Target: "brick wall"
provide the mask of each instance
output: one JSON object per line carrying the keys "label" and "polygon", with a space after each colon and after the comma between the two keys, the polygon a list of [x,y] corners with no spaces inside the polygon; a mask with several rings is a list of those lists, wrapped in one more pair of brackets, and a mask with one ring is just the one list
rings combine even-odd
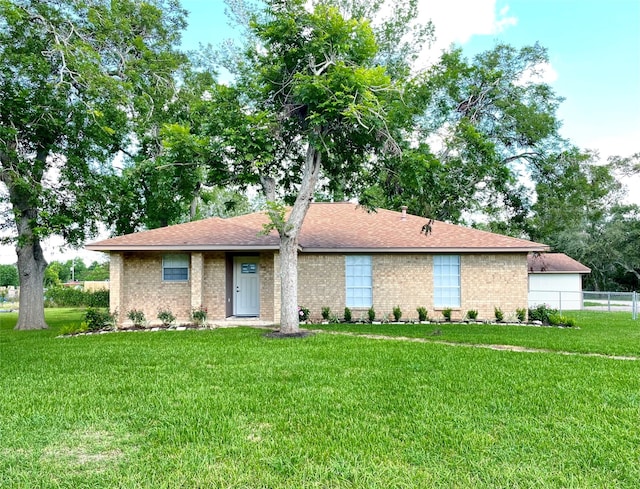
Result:
{"label": "brick wall", "polygon": [[528,308],[528,282],[527,259],[525,253],[515,254],[477,254],[461,255],[461,265],[462,305],[460,313],[463,317],[469,309],[478,309],[480,319],[494,320],[494,307],[500,307],[505,315],[505,319],[513,319],[517,308]]}
{"label": "brick wall", "polygon": [[345,256],[340,254],[300,254],[298,258],[298,304],[308,308],[312,319],[320,320],[322,307],[330,307],[332,312],[342,317],[345,305]]}
{"label": "brick wall", "polygon": [[[180,322],[189,320],[192,308],[203,304],[208,310],[210,319],[226,318],[226,301],[227,259],[225,253],[195,253],[191,256],[190,279],[185,282],[162,282],[162,253],[111,253],[111,311],[119,311],[119,323],[125,322],[127,312],[132,309],[142,309],[148,321],[156,320],[159,308],[170,309]],[[513,317],[517,308],[526,308],[528,300],[526,254],[470,254],[461,256],[461,307],[453,311],[454,319],[462,318],[469,309],[478,309],[480,319],[494,319],[494,307],[500,307],[508,318]],[[441,318],[441,312],[433,308],[433,255],[413,254],[373,254],[373,304],[377,318],[390,317],[394,306],[400,306],[403,319],[417,319],[416,307],[423,306],[427,308],[431,318]],[[342,318],[345,305],[345,254],[299,254],[298,304],[309,308],[313,319],[320,319],[322,307],[330,307],[332,312]],[[260,254],[260,319],[280,321],[280,263],[278,253],[264,252]],[[367,313],[367,309],[352,308],[354,320]]]}
{"label": "brick wall", "polygon": [[[190,319],[191,309],[191,286],[190,281],[178,282],[162,282],[162,255],[151,253],[125,253],[123,258],[121,294],[119,314],[120,323],[125,320],[129,310],[136,309],[143,311],[147,320],[152,321],[156,320],[159,308],[170,310],[181,322]],[[111,280],[113,281],[113,270]]]}

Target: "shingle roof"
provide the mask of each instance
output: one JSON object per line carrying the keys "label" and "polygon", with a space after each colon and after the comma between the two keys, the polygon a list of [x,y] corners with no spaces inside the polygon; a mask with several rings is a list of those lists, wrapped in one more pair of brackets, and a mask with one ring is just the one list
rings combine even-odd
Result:
{"label": "shingle roof", "polygon": [[528,270],[532,273],[574,273],[587,274],[591,272],[591,269],[563,253],[541,253],[537,254],[532,254],[528,255]]}
{"label": "shingle roof", "polygon": [[[332,252],[343,251],[382,252],[386,251],[401,252],[522,252],[545,251],[549,248],[542,244],[437,221],[432,222],[431,232],[425,235],[421,230],[428,220],[417,216],[381,209],[371,213],[353,203],[312,203],[300,233],[299,245],[302,252]],[[97,251],[172,250],[255,250],[278,249],[280,240],[274,230],[267,236],[259,234],[268,219],[264,212],[260,212],[226,219],[213,218],[126,235],[89,244],[86,248]]]}

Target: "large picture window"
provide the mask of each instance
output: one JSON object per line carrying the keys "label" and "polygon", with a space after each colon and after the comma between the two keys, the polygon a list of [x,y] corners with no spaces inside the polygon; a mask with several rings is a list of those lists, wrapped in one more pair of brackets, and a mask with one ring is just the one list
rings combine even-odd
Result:
{"label": "large picture window", "polygon": [[162,277],[163,281],[187,281],[189,278],[189,255],[183,254],[169,254],[163,256],[162,265]]}
{"label": "large picture window", "polygon": [[372,307],[372,257],[363,255],[350,255],[346,257],[346,307],[367,308]]}
{"label": "large picture window", "polygon": [[461,303],[460,296],[460,256],[456,255],[435,255],[433,260],[434,268],[434,307],[438,308],[455,307],[460,307]]}

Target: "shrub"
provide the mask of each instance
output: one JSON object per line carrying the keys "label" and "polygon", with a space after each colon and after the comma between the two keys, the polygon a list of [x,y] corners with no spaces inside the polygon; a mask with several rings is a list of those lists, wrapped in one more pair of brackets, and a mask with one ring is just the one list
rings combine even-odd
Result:
{"label": "shrub", "polygon": [[46,307],[80,307],[109,308],[109,291],[105,289],[94,291],[86,291],[70,287],[60,287],[51,287],[46,290],[45,295],[45,303]]}
{"label": "shrub", "polygon": [[207,317],[207,308],[201,305],[201,306],[192,310],[192,318],[195,322],[200,324],[203,325],[206,323]]}
{"label": "shrub", "polygon": [[340,323],[340,319],[338,315],[336,314],[331,314],[328,319],[331,324],[338,324]]}
{"label": "shrub", "polygon": [[516,310],[516,316],[519,322],[525,322],[526,320],[527,314],[527,310],[524,308],[519,308],[517,309]]}
{"label": "shrub", "polygon": [[558,310],[550,307],[545,304],[540,304],[534,308],[530,308],[528,311],[529,321],[539,321],[545,324],[550,324],[550,316],[557,314]]}
{"label": "shrub", "polygon": [[134,326],[138,327],[143,326],[146,320],[145,316],[143,311],[135,309],[131,309],[127,314],[127,317],[132,321]]}
{"label": "shrub", "polygon": [[497,322],[502,322],[504,319],[504,314],[501,308],[497,307],[494,307],[494,315]]}
{"label": "shrub", "polygon": [[549,315],[549,325],[559,326],[574,327],[576,324],[575,319],[567,317],[558,313],[554,313]]}
{"label": "shrub", "polygon": [[310,312],[308,308],[302,306],[298,306],[298,311],[299,321],[307,321],[309,318]]}
{"label": "shrub", "polygon": [[88,330],[92,331],[96,331],[104,328],[108,328],[113,326],[115,322],[115,315],[111,315],[108,311],[90,307],[85,311],[85,322]]}
{"label": "shrub", "polygon": [[449,322],[451,321],[452,311],[452,309],[450,308],[446,308],[442,310],[442,314],[445,320]]}
{"label": "shrub", "polygon": [[350,308],[346,307],[345,306],[344,313],[344,321],[347,323],[351,323],[352,319],[352,313]]}
{"label": "shrub", "polygon": [[428,319],[428,312],[426,308],[421,306],[419,307],[417,307],[416,312],[417,310],[419,322],[420,321],[427,321]]}
{"label": "shrub", "polygon": [[399,306],[395,306],[393,309],[393,314],[394,320],[397,322],[401,320],[402,314],[401,308]]}
{"label": "shrub", "polygon": [[69,323],[62,326],[59,330],[59,335],[69,335],[86,332],[88,329],[88,324],[84,321],[79,324]]}
{"label": "shrub", "polygon": [[322,307],[321,312],[322,318],[325,320],[329,320],[331,316],[331,312],[330,307]]}
{"label": "shrub", "polygon": [[367,314],[368,314],[368,318],[370,322],[373,322],[375,319],[376,314],[374,309],[372,306],[370,309],[369,307]]}
{"label": "shrub", "polygon": [[167,327],[171,325],[176,319],[172,312],[170,310],[166,310],[160,309],[158,312],[157,318],[162,322],[163,326]]}
{"label": "shrub", "polygon": [[476,320],[478,316],[478,311],[473,309],[472,310],[468,310],[466,315],[469,320]]}

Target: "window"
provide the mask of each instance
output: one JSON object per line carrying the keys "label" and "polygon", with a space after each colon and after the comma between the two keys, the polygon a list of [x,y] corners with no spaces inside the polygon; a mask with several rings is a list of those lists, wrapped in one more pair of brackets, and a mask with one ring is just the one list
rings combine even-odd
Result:
{"label": "window", "polygon": [[372,256],[353,255],[351,256],[346,256],[346,264],[345,268],[346,276],[346,307],[364,307],[368,308],[372,306]]}
{"label": "window", "polygon": [[460,307],[460,256],[456,255],[436,255],[434,258],[434,307],[438,308],[455,307]]}
{"label": "window", "polygon": [[162,277],[163,281],[187,281],[189,278],[189,256],[185,254],[171,254],[163,256],[162,265]]}

